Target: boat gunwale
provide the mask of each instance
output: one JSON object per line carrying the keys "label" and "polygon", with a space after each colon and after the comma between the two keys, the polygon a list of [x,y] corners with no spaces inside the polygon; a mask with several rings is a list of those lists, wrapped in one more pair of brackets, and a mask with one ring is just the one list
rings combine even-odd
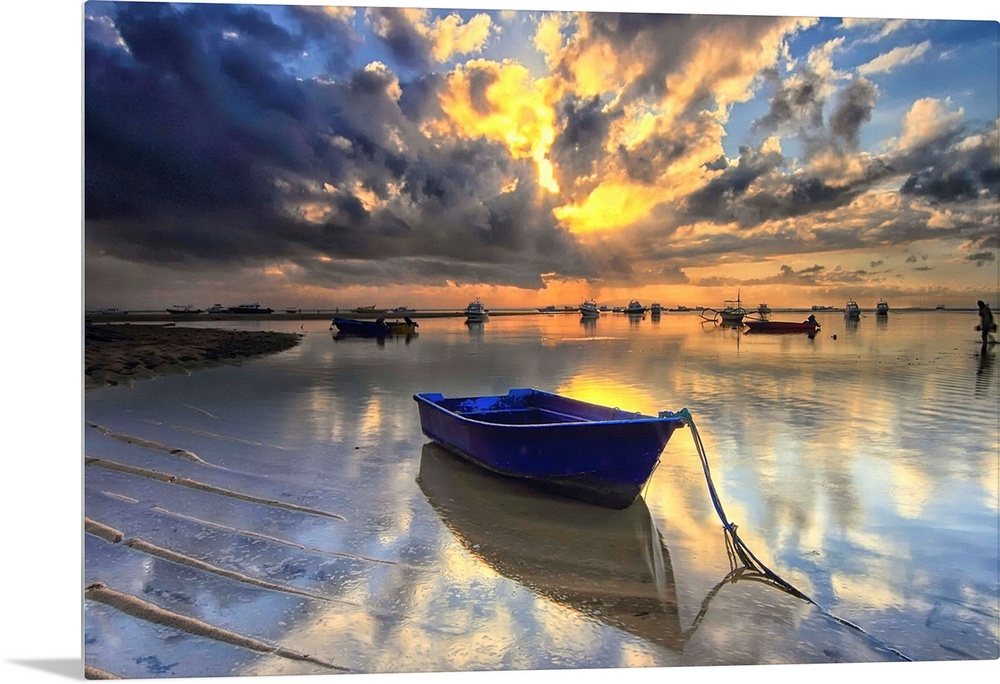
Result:
{"label": "boat gunwale", "polygon": [[[419,404],[423,404],[462,422],[472,424],[488,426],[495,428],[556,430],[561,429],[577,429],[630,425],[645,425],[655,423],[678,423],[678,427],[683,427],[685,423],[684,419],[675,413],[667,416],[651,416],[637,412],[625,412],[620,409],[611,408],[537,390],[530,390],[540,395],[565,399],[601,409],[621,411],[633,417],[610,420],[592,420],[584,417],[580,418],[567,413],[561,414],[579,419],[564,422],[530,423],[493,422],[469,417],[461,413],[443,406],[438,402],[447,398],[439,393],[417,393],[412,396]],[[451,400],[481,399],[485,397],[447,397]],[[495,409],[495,413],[511,413],[511,408]],[[492,398],[502,398],[512,396],[508,395],[486,395]],[[544,410],[551,413],[561,413],[536,407],[528,407],[534,410]],[[477,410],[477,414],[487,413],[489,410]]]}

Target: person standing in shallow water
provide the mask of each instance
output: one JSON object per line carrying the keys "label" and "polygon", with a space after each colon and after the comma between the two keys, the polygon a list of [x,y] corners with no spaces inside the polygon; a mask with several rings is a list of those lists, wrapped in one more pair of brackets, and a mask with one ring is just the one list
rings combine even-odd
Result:
{"label": "person standing in shallow water", "polygon": [[978,300],[978,304],[980,321],[980,326],[982,337],[982,343],[985,347],[989,340],[989,333],[992,331],[995,324],[993,315],[989,306],[983,300]]}

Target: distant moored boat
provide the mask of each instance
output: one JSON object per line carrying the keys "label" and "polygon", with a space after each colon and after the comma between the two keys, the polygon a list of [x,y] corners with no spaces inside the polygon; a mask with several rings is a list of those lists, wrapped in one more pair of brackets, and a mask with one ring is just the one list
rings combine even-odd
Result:
{"label": "distant moored boat", "polygon": [[269,308],[262,308],[258,302],[253,304],[243,304],[233,307],[229,307],[228,312],[234,314],[270,314],[274,311]]}
{"label": "distant moored boat", "polygon": [[645,313],[647,309],[637,300],[631,300],[627,307],[624,308],[624,313],[636,315]]}
{"label": "distant moored boat", "polygon": [[876,305],[876,316],[887,316],[889,311],[889,306],[887,302],[880,299]]}
{"label": "distant moored boat", "polygon": [[594,299],[587,299],[579,305],[579,310],[583,318],[596,318],[600,316],[600,311]]}
{"label": "distant moored boat", "polygon": [[195,308],[193,305],[174,305],[176,306],[166,308],[167,313],[176,315],[187,314],[199,314],[203,310]]}
{"label": "distant moored boat", "polygon": [[464,311],[468,322],[480,322],[488,320],[488,311],[483,303],[478,298],[474,301],[469,303]]}

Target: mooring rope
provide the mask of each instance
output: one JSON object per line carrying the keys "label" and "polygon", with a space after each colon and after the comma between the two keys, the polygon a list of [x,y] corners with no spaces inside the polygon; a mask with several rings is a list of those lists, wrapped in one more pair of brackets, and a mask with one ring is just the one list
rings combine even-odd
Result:
{"label": "mooring rope", "polygon": [[[758,559],[737,534],[737,525],[728,520],[712,478],[706,451],[692,415],[686,407],[674,414],[683,419],[691,431],[695,446],[701,462],[712,503],[728,536],[727,549],[732,564],[735,555],[745,566],[761,575],[779,588],[814,605],[821,613],[834,620],[859,632],[878,646],[891,652],[904,660],[912,661],[911,658],[867,632],[859,626],[845,619],[832,614],[822,606],[775,573]],[[734,581],[740,577],[740,569],[734,569],[728,577],[732,577]]]}

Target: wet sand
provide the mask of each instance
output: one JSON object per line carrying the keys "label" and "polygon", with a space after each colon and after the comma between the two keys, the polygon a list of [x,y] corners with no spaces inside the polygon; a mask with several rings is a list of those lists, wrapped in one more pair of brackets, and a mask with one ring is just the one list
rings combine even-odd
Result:
{"label": "wet sand", "polygon": [[248,331],[149,325],[87,325],[84,334],[84,366],[85,388],[132,383],[137,380],[229,363],[237,363],[256,356],[283,351],[297,345],[301,338],[297,334],[261,331]]}

